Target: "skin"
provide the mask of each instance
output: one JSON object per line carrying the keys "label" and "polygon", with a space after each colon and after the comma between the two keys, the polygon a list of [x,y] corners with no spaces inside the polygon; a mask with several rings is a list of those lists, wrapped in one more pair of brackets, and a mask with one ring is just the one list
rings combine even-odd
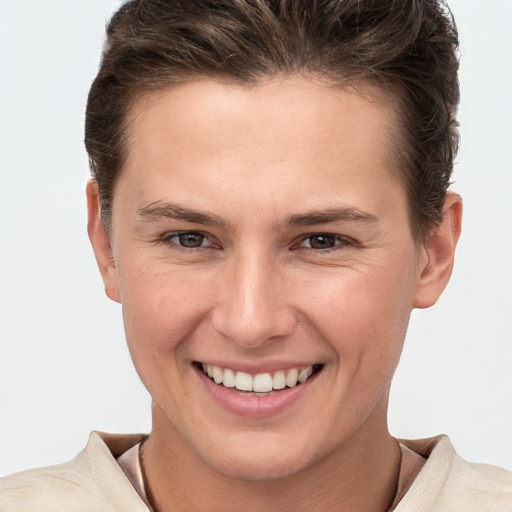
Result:
{"label": "skin", "polygon": [[[247,510],[387,510],[394,497],[399,458],[396,442],[388,432],[386,416],[390,383],[402,349],[411,310],[433,305],[450,279],[455,247],[460,232],[461,200],[454,193],[447,196],[443,223],[429,239],[418,244],[410,232],[406,193],[398,176],[390,142],[399,138],[394,113],[378,94],[337,88],[296,76],[248,87],[203,79],[150,94],[133,106],[129,137],[129,155],[115,189],[110,237],[105,231],[99,217],[97,185],[88,184],[89,232],[108,297],[122,304],[127,340],[136,369],[153,398],[153,428],[145,448],[144,464],[151,501],[159,512],[182,510]],[[278,413],[259,419],[232,413],[221,407],[201,385],[194,360],[228,367],[237,365],[262,370],[273,365],[323,364],[323,368],[299,399]],[[176,232],[194,232],[202,247],[183,248]],[[327,248],[318,248],[316,234],[329,234]],[[184,218],[182,209],[193,210],[195,215]]]}

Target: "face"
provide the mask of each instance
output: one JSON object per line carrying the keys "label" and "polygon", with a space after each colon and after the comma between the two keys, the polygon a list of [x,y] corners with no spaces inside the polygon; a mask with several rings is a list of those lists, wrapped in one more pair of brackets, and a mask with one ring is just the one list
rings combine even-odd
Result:
{"label": "face", "polygon": [[371,441],[386,430],[387,394],[401,351],[411,309],[417,304],[427,259],[426,248],[414,242],[409,226],[407,200],[390,147],[396,132],[393,113],[382,100],[298,77],[251,86],[228,85],[206,80],[184,84],[149,95],[133,109],[128,159],[114,191],[112,226],[113,263],[104,275],[109,295],[122,303],[127,339],[136,368],[154,400],[154,430],[191,448],[207,465],[223,473],[244,478],[269,478],[294,474],[326,457],[341,453],[350,443]]}

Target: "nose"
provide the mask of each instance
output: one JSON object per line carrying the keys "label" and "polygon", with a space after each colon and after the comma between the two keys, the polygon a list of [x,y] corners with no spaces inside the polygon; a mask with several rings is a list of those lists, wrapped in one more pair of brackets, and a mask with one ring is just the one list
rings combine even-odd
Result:
{"label": "nose", "polygon": [[296,318],[287,297],[289,289],[282,271],[280,271],[278,262],[271,255],[247,251],[243,254],[239,254],[231,259],[222,272],[220,289],[212,315],[213,328],[221,335],[230,339],[239,345],[246,348],[259,348],[278,338],[286,336],[292,333],[296,324]]}

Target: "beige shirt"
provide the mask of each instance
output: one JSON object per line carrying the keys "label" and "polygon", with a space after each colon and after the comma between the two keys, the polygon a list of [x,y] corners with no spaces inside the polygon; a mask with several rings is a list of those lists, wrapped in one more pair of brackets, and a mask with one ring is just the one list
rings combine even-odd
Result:
{"label": "beige shirt", "polygon": [[[149,508],[140,494],[143,489],[136,490],[117,461],[116,458],[141,441],[143,435],[112,435],[93,432],[86,448],[71,461],[64,464],[22,472],[0,480],[0,512],[149,512]],[[456,454],[447,436],[439,436],[431,439],[401,442],[410,449],[428,459],[407,492],[396,507],[395,512],[512,512],[512,473],[489,465],[469,463]]]}

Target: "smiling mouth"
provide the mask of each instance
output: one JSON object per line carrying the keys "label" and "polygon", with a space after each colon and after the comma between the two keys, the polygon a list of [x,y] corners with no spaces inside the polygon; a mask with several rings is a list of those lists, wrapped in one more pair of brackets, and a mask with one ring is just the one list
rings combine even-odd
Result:
{"label": "smiling mouth", "polygon": [[312,376],[320,372],[324,365],[322,364],[315,364],[303,367],[280,370],[270,373],[261,373],[253,375],[245,372],[239,371],[236,372],[228,368],[223,368],[198,362],[193,364],[209,378],[218,385],[222,386],[236,392],[242,393],[247,396],[268,396],[285,389],[295,387],[305,382]]}

